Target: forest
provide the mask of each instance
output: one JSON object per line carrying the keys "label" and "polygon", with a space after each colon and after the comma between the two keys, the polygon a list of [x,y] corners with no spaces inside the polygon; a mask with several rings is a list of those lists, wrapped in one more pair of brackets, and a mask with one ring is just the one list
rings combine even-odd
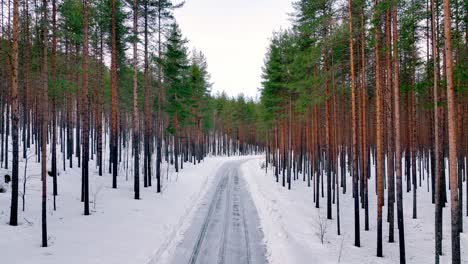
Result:
{"label": "forest", "polygon": [[[6,181],[12,181],[7,225],[17,226],[21,220],[21,196],[27,188],[21,170],[31,156],[38,165],[41,182],[41,247],[48,247],[48,210],[60,210],[56,205],[61,190],[59,174],[78,167],[81,179],[80,191],[83,214],[90,215],[90,178],[109,175],[108,180],[114,189],[119,188],[124,175],[131,173],[134,200],[146,199],[141,194],[142,188],[162,192],[165,163],[178,173],[187,163],[198,164],[210,156],[262,155],[262,168],[273,173],[271,180],[292,192],[295,184],[306,183],[314,200],[310,207],[326,208],[326,217],[334,223],[340,236],[342,221],[353,222],[354,247],[375,247],[376,257],[384,257],[386,243],[399,243],[399,263],[414,263],[406,257],[404,212],[411,211],[413,220],[419,217],[420,192],[429,192],[433,211],[434,263],[442,263],[440,256],[450,253],[452,264],[464,263],[461,236],[466,229],[463,224],[468,217],[468,67],[468,3],[462,0],[315,0],[297,0],[292,2],[291,27],[273,32],[265,56],[259,97],[231,96],[224,92],[213,93],[207,58],[202,51],[191,47],[176,20],[174,12],[184,7],[185,1],[153,0],[0,0],[0,162]],[[370,232],[371,223],[376,223],[376,244],[366,245],[361,244],[361,232]],[[354,215],[340,215],[340,199],[353,199]],[[450,230],[442,230],[443,213],[450,215]],[[376,210],[377,219],[370,218],[369,210]],[[443,252],[443,243],[448,243],[451,252]],[[369,203],[369,196],[376,196],[376,205]],[[411,193],[411,199],[403,199],[404,193]],[[449,241],[442,238],[446,232],[451,236]],[[376,194],[368,186],[375,183]]]}
{"label": "forest", "polygon": [[[361,229],[369,230],[369,221],[377,221],[377,256],[383,257],[383,224],[389,224],[388,242],[395,243],[395,228],[397,229],[401,263],[405,263],[405,239],[403,211],[412,210],[413,219],[418,217],[418,190],[423,191],[422,178],[426,177],[435,209],[435,263],[439,263],[439,257],[442,253],[442,213],[450,199],[451,231],[452,263],[460,263],[460,233],[463,229],[463,206],[468,207],[468,201],[464,194],[463,181],[468,197],[467,164],[468,137],[467,132],[468,117],[467,70],[467,1],[381,1],[294,1],[293,27],[274,33],[265,61],[263,89],[261,93],[261,119],[268,128],[266,136],[266,163],[273,163],[276,180],[291,189],[291,182],[298,179],[298,172],[303,172],[303,180],[313,185],[316,207],[320,206],[319,194],[323,196],[325,182],[327,218],[332,220],[332,204],[336,204],[336,223],[340,235],[339,195],[347,192],[345,168],[351,171],[354,206],[354,245],[359,247]],[[374,164],[377,190],[377,219],[369,219],[369,196],[368,183]],[[401,194],[412,191],[412,200],[404,202]],[[382,217],[384,204],[388,209],[386,221]],[[364,213],[364,223],[359,223],[361,213]]]}

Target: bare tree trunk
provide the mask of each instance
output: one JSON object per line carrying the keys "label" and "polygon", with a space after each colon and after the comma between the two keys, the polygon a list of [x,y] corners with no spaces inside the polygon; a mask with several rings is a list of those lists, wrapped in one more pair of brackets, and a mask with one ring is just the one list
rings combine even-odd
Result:
{"label": "bare tree trunk", "polygon": [[354,64],[353,30],[352,5],[352,0],[349,0],[349,39],[350,51],[351,85],[352,115],[351,119],[352,125],[352,151],[351,155],[352,163],[353,187],[354,207],[355,237],[355,241],[354,243],[356,247],[360,247],[360,230],[359,205],[358,182],[359,177],[357,165],[357,133],[356,122],[357,118],[356,107],[356,91],[355,87]]}
{"label": "bare tree trunk", "polygon": [[367,97],[366,84],[365,49],[365,32],[364,9],[364,5],[361,10],[361,35],[360,33],[361,41],[361,93],[361,126],[362,148],[361,146],[362,164],[363,164],[362,171],[363,174],[362,179],[364,180],[363,185],[364,196],[365,224],[364,230],[369,231],[369,223],[368,188],[368,174],[369,170],[368,161],[369,154],[367,140],[367,113],[366,115],[367,107]]}
{"label": "bare tree trunk", "polygon": [[47,50],[48,34],[47,24],[48,14],[48,0],[43,0],[43,19],[42,23],[43,37],[43,50],[42,77],[42,82],[43,87],[42,96],[42,101],[41,103],[42,107],[41,111],[42,115],[41,134],[41,167],[42,189],[42,247],[48,247],[47,224],[47,215],[46,211],[47,203],[47,171],[46,169],[47,165],[47,161],[46,157],[47,153],[47,137],[48,115],[48,97],[47,93],[48,89],[48,60],[47,56],[48,48]]}
{"label": "bare tree trunk", "polygon": [[379,24],[380,18],[378,9],[379,0],[375,0],[375,18],[377,25],[375,28],[375,61],[375,80],[376,84],[375,88],[376,98],[375,96],[376,104],[376,163],[377,167],[376,170],[377,192],[377,257],[383,257],[383,247],[382,224],[383,189],[384,156],[383,149],[383,128],[382,111],[383,113],[382,104],[382,92],[380,76],[381,72],[380,65],[380,28]]}
{"label": "bare tree trunk", "polygon": [[134,151],[134,189],[135,199],[140,199],[140,191],[139,168],[139,134],[138,99],[138,92],[137,94],[138,86],[138,56],[137,52],[138,32],[138,0],[134,0],[133,13],[133,32],[134,36],[133,49],[133,65],[134,69],[133,78],[133,140],[132,144]]}
{"label": "bare tree trunk", "polygon": [[151,144],[152,132],[153,126],[152,121],[151,100],[152,96],[150,88],[149,64],[148,51],[148,47],[149,43],[148,38],[149,31],[148,26],[148,1],[144,1],[144,31],[144,51],[145,55],[144,68],[144,93],[145,97],[144,102],[145,125],[144,138],[144,187],[151,186]]}
{"label": "bare tree trunk", "polygon": [[56,197],[58,193],[57,178],[57,170],[56,147],[57,140],[56,125],[56,93],[58,92],[56,78],[57,78],[56,71],[56,59],[57,43],[57,39],[56,14],[56,0],[52,0],[52,31],[53,29],[52,38],[52,44],[51,65],[52,77],[54,89],[53,88],[52,99],[52,147],[51,145],[52,151],[52,166],[51,171],[53,179],[53,197],[54,201],[53,202],[54,210],[56,210]]}
{"label": "bare tree trunk", "polygon": [[82,168],[83,185],[84,207],[84,215],[90,215],[89,206],[89,147],[89,112],[88,114],[89,105],[88,84],[89,86],[88,69],[89,52],[88,33],[88,0],[83,0],[83,45],[83,57],[82,90],[82,105],[81,107],[82,111],[81,115],[82,123]]}
{"label": "bare tree trunk", "polygon": [[449,170],[451,198],[451,224],[452,264],[457,264],[461,263],[459,222],[460,220],[458,189],[457,152],[457,141],[456,122],[457,118],[453,77],[453,69],[452,46],[450,14],[450,0],[443,0],[444,12],[444,26],[446,66],[448,115],[449,150]]}
{"label": "bare tree trunk", "polygon": [[[98,175],[102,177],[103,167],[103,154],[102,152],[103,148],[102,135],[103,131],[102,130],[102,113],[103,105],[102,107],[103,101],[103,93],[102,88],[98,92],[97,101],[96,122],[97,144],[97,162],[99,166],[98,171]],[[100,43],[99,54],[100,59],[98,69],[99,74],[98,78],[99,80],[99,84],[102,84],[103,72],[103,33],[101,29],[99,39]]]}
{"label": "bare tree trunk", "polygon": [[13,0],[13,27],[11,59],[12,67],[11,77],[12,81],[11,86],[11,97],[12,119],[12,137],[13,149],[12,184],[11,213],[10,211],[10,225],[15,226],[18,224],[18,195],[19,159],[18,128],[19,119],[18,94],[18,41],[19,29],[18,31],[19,23],[19,0]]}
{"label": "bare tree trunk", "polygon": [[392,11],[392,25],[393,51],[393,74],[394,114],[395,158],[396,187],[397,211],[397,221],[399,237],[400,264],[406,264],[405,249],[404,224],[403,210],[402,183],[401,154],[401,128],[400,109],[399,76],[399,63],[398,40],[398,27],[397,6],[395,5]]}
{"label": "bare tree trunk", "polygon": [[[157,83],[158,95],[158,99],[157,126],[157,146],[156,169],[157,193],[161,193],[161,174],[162,152],[162,115],[161,111],[162,109],[161,105],[163,101],[162,100],[163,93],[162,88],[163,90],[162,83],[162,66],[160,63],[158,66],[158,79]],[[161,60],[162,56],[162,28],[161,21],[162,23],[161,13],[162,9],[161,8],[161,2],[157,2],[159,3],[158,8],[158,56]]]}
{"label": "bare tree trunk", "polygon": [[112,162],[112,188],[117,188],[118,147],[118,139],[117,128],[118,124],[117,107],[117,55],[116,24],[116,0],[111,0],[112,8],[112,14],[111,37],[111,138],[110,142],[111,158],[110,162]]}
{"label": "bare tree trunk", "polygon": [[435,163],[434,167],[433,176],[435,179],[435,263],[438,264],[440,260],[440,256],[442,253],[442,180],[442,170],[443,166],[442,161],[443,161],[441,132],[439,123],[440,123],[440,110],[438,106],[438,95],[439,73],[436,34],[436,13],[435,0],[431,0],[431,4],[432,44],[432,55],[434,76],[433,77],[433,89],[434,111],[434,159]]}

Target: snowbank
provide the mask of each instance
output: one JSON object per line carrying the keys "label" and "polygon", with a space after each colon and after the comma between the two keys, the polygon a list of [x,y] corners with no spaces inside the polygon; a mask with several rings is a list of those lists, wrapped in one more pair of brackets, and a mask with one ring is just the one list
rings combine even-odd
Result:
{"label": "snowbank", "polygon": [[[112,175],[106,174],[101,177],[94,174],[90,174],[90,196],[92,215],[83,216],[83,205],[80,201],[81,181],[81,170],[77,168],[68,169],[58,177],[57,211],[53,211],[52,200],[52,178],[48,177],[48,202],[47,207],[49,248],[40,248],[41,226],[41,196],[39,164],[29,161],[28,178],[25,212],[19,211],[19,227],[8,226],[11,191],[0,194],[0,241],[1,263],[16,264],[75,264],[99,264],[160,263],[165,259],[182,235],[185,227],[189,225],[193,212],[197,209],[201,199],[212,183],[219,167],[227,161],[240,158],[206,158],[204,162],[198,165],[184,164],[184,169],[177,175],[171,169],[168,178],[166,174],[166,165],[162,166],[165,184],[163,194],[157,194],[155,187],[145,188],[141,185],[141,200],[133,200],[133,179],[131,169],[128,173],[128,181],[126,181],[125,170],[121,170],[118,180],[118,189],[111,189]],[[20,190],[22,183],[24,162],[20,162]],[[90,162],[90,173],[94,172],[94,162]],[[4,174],[6,170],[0,169],[0,174]]]}
{"label": "snowbank", "polygon": [[[389,264],[399,263],[398,235],[395,221],[395,235],[396,243],[388,243],[388,225],[386,221],[387,209],[383,207],[384,258],[376,258],[376,203],[374,174],[369,182],[369,213],[370,231],[364,231],[364,211],[360,212],[361,222],[361,248],[354,247],[354,209],[351,188],[351,178],[347,176],[348,192],[344,195],[340,193],[341,236],[337,236],[336,215],[336,208],[333,204],[333,220],[326,220],[326,197],[320,201],[321,207],[320,211],[314,206],[312,188],[307,187],[307,183],[300,180],[292,183],[292,190],[289,191],[276,182],[271,169],[267,173],[259,167],[264,159],[254,159],[243,164],[242,171],[259,214],[267,248],[268,259],[271,264],[303,264],[318,263],[322,264],[335,263],[364,264],[362,263]],[[426,186],[427,182],[423,181],[423,186],[418,188],[418,219],[412,219],[412,192],[408,193],[404,192],[404,213],[407,263],[434,263],[434,207],[431,202],[431,198]],[[441,263],[450,263],[450,216],[449,203],[444,211],[444,228],[443,251],[444,255],[441,259]],[[461,234],[462,256],[462,263],[468,263],[468,219],[464,208],[464,218],[465,233]],[[326,234],[322,245],[319,235],[320,226],[326,226]]]}

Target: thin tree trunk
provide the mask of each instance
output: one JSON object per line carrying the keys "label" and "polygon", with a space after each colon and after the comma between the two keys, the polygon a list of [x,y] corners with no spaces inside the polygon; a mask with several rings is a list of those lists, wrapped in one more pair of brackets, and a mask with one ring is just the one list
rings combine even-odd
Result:
{"label": "thin tree trunk", "polygon": [[12,124],[13,161],[12,168],[12,195],[11,202],[10,225],[15,226],[18,224],[18,194],[19,156],[18,131],[19,116],[18,95],[18,43],[19,29],[18,31],[19,23],[19,0],[13,0],[13,29],[11,59],[12,67],[11,78],[12,76],[11,91]]}
{"label": "thin tree trunk", "polygon": [[118,123],[117,108],[117,52],[116,25],[116,0],[112,0],[111,3],[112,7],[112,11],[111,40],[111,132],[110,149],[112,168],[112,188],[117,188],[117,179],[118,157],[118,140],[117,127]]}
{"label": "thin tree trunk", "polygon": [[357,133],[356,122],[357,118],[356,107],[356,91],[355,87],[354,64],[353,27],[352,8],[352,0],[349,0],[349,39],[350,51],[351,85],[352,115],[351,119],[352,125],[352,151],[351,155],[352,163],[353,188],[354,206],[354,225],[355,240],[354,244],[356,247],[360,247],[360,228],[359,205],[358,182],[359,177],[357,165]]}
{"label": "thin tree trunk", "polygon": [[138,92],[137,94],[138,86],[138,56],[137,52],[138,32],[138,0],[134,0],[133,13],[133,32],[134,36],[133,49],[133,86],[133,140],[132,144],[134,151],[134,189],[135,199],[140,199],[140,195],[139,164],[139,137],[138,102]]}
{"label": "thin tree trunk", "polygon": [[47,160],[46,156],[47,154],[47,137],[48,115],[48,97],[47,93],[48,89],[48,60],[47,56],[48,48],[47,50],[48,34],[47,24],[48,14],[48,0],[43,0],[43,19],[42,23],[43,43],[43,50],[42,57],[43,55],[42,70],[42,100],[41,104],[42,106],[41,113],[42,119],[41,130],[41,167],[42,189],[42,247],[48,247],[47,224],[47,179],[47,170],[46,172]]}
{"label": "thin tree trunk", "polygon": [[445,47],[445,52],[446,60],[445,64],[446,68],[448,116],[449,152],[449,171],[451,198],[451,226],[452,264],[457,264],[461,263],[460,239],[459,224],[460,219],[458,191],[457,150],[457,145],[456,119],[457,121],[455,98],[453,75],[452,41],[451,34],[450,11],[450,0],[443,0],[444,12],[444,25]]}
{"label": "thin tree trunk", "polygon": [[82,103],[81,107],[82,111],[81,115],[82,125],[82,141],[82,170],[83,184],[84,206],[84,215],[90,215],[89,206],[89,147],[89,112],[88,114],[89,105],[88,84],[89,86],[88,69],[89,52],[88,33],[88,0],[83,0],[83,45],[83,57],[82,90]]}
{"label": "thin tree trunk", "polygon": [[377,167],[376,170],[377,192],[377,257],[383,257],[383,247],[382,224],[383,189],[384,156],[383,149],[383,141],[382,98],[382,92],[380,76],[381,75],[380,62],[380,28],[379,24],[380,19],[379,12],[377,9],[379,4],[379,0],[375,0],[375,18],[377,25],[374,30],[375,30],[375,79],[376,84],[375,88],[376,98],[375,96],[376,104],[376,163]]}
{"label": "thin tree trunk", "polygon": [[52,166],[51,171],[53,179],[53,197],[54,201],[53,202],[54,210],[56,210],[56,197],[58,193],[57,178],[57,171],[56,146],[57,142],[56,121],[56,93],[58,92],[56,78],[57,78],[56,71],[56,65],[57,38],[56,15],[56,0],[52,0],[52,31],[53,29],[52,38],[52,46],[51,63],[52,79],[54,87],[52,95],[52,147],[51,145],[52,151]]}
{"label": "thin tree trunk", "polygon": [[397,6],[395,5],[392,11],[392,24],[393,52],[393,88],[394,114],[395,158],[396,189],[397,195],[397,221],[399,236],[399,242],[400,264],[406,264],[405,249],[404,224],[403,208],[402,183],[401,156],[401,134],[400,111],[399,72],[399,63],[398,40],[398,27]]}
{"label": "thin tree trunk", "polygon": [[437,51],[438,53],[436,38],[436,13],[435,0],[431,0],[431,5],[432,43],[433,76],[433,89],[434,111],[434,159],[435,163],[433,172],[433,176],[435,179],[435,263],[439,264],[440,256],[442,253],[442,180],[442,169],[443,167],[442,162],[443,158],[442,153],[442,143],[440,125],[439,126],[440,118],[440,110],[438,106],[438,89],[439,79],[438,58]]}

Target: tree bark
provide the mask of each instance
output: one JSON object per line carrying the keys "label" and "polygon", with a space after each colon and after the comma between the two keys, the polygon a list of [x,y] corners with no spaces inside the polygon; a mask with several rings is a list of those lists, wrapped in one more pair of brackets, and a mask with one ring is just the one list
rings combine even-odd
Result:
{"label": "tree bark", "polygon": [[357,121],[356,98],[355,80],[354,71],[354,61],[353,30],[352,5],[352,0],[349,0],[349,27],[350,63],[351,91],[352,109],[351,118],[352,126],[351,124],[352,134],[352,151],[351,155],[352,163],[353,188],[354,206],[354,225],[355,240],[354,244],[356,247],[360,247],[360,228],[359,205],[358,182],[359,177],[357,165],[357,136],[356,119]]}
{"label": "tree bark", "polygon": [[138,56],[137,52],[138,32],[138,0],[134,0],[133,7],[133,33],[134,37],[133,44],[133,82],[133,140],[132,144],[134,151],[134,199],[140,199],[140,195],[139,164],[139,131],[138,108],[138,67]]}
{"label": "tree bark", "polygon": [[18,224],[18,190],[19,186],[18,182],[19,168],[19,155],[18,132],[19,115],[18,92],[18,57],[19,15],[19,0],[13,0],[13,23],[12,46],[12,52],[11,56],[12,68],[11,77],[12,81],[11,86],[12,129],[13,156],[12,173],[12,195],[11,202],[10,225],[15,226]]}
{"label": "tree bark", "polygon": [[117,128],[118,124],[117,107],[117,52],[116,25],[116,0],[111,1],[112,6],[111,17],[112,15],[111,36],[111,138],[110,143],[112,170],[112,188],[117,188],[117,179],[118,157],[118,139]]}
{"label": "tree bark", "polygon": [[401,158],[401,129],[400,108],[399,73],[399,63],[398,40],[398,19],[397,6],[395,5],[392,11],[392,23],[393,53],[393,90],[394,114],[395,158],[396,188],[397,196],[396,194],[397,204],[397,221],[399,236],[399,242],[400,264],[406,264],[405,249],[404,224],[403,207],[403,199]]}
{"label": "tree bark", "polygon": [[42,247],[48,247],[47,224],[47,183],[46,185],[47,177],[47,158],[46,160],[47,152],[47,139],[48,117],[48,94],[47,96],[48,88],[48,60],[47,56],[48,50],[48,31],[47,27],[48,11],[48,0],[43,0],[43,14],[42,29],[43,33],[42,74],[42,91],[41,114],[42,118],[41,123],[41,167],[42,189]]}
{"label": "tree bark", "polygon": [[450,14],[450,0],[443,0],[444,16],[444,25],[445,47],[445,52],[446,60],[445,64],[446,68],[447,94],[448,112],[449,156],[449,171],[451,198],[451,224],[452,264],[457,264],[461,263],[459,222],[460,220],[458,191],[457,150],[457,143],[456,122],[457,118],[453,76],[453,65],[452,46]]}
{"label": "tree bark", "polygon": [[376,166],[377,196],[377,257],[383,257],[382,215],[383,197],[383,178],[384,166],[383,139],[382,100],[381,74],[380,55],[380,18],[378,8],[379,0],[375,0],[375,20],[377,24],[375,27],[375,72],[375,83],[376,81],[375,89],[376,97],[375,95],[376,105]]}
{"label": "tree bark", "polygon": [[83,31],[83,60],[82,87],[82,103],[81,107],[82,111],[81,113],[82,127],[81,135],[82,139],[82,169],[83,185],[84,207],[84,215],[90,215],[89,206],[89,139],[89,101],[88,88],[89,84],[88,71],[89,49],[88,36],[88,0],[83,0],[83,25],[82,23]]}

